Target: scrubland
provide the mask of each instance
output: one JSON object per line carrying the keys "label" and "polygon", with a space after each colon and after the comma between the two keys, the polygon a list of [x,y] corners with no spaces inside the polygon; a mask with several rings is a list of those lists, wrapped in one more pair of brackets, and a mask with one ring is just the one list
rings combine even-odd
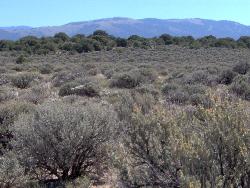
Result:
{"label": "scrubland", "polygon": [[250,124],[249,120],[250,104],[250,52],[248,48],[239,48],[205,47],[193,48],[171,44],[166,46],[158,46],[154,48],[116,47],[106,50],[79,53],[77,52],[60,50],[43,54],[32,53],[28,54],[18,51],[0,51],[0,187],[77,187],[81,188],[105,185],[122,188],[138,187],[191,188],[228,188],[232,187],[245,188],[250,187]]}

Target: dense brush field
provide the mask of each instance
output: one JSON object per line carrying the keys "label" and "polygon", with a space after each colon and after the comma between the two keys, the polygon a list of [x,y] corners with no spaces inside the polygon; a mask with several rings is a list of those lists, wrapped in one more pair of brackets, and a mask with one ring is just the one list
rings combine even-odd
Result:
{"label": "dense brush field", "polygon": [[248,188],[250,184],[250,113],[250,50],[246,48],[237,48],[205,47],[193,48],[177,45],[162,45],[154,48],[116,47],[111,49],[84,53],[58,50],[44,54],[26,53],[14,50],[0,51],[0,187],[72,187],[83,188],[93,186],[103,186],[126,188],[140,187],[187,188]]}

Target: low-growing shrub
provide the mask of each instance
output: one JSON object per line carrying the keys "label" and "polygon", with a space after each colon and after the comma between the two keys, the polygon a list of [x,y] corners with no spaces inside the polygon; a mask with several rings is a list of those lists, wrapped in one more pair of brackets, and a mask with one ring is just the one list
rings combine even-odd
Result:
{"label": "low-growing shrub", "polygon": [[28,91],[26,92],[24,96],[21,96],[21,99],[24,99],[29,102],[36,104],[41,104],[45,99],[49,97],[50,93],[50,89],[48,85],[38,85],[33,87]]}
{"label": "low-growing shrub", "polygon": [[84,96],[93,97],[99,96],[99,92],[100,90],[99,86],[94,83],[90,82],[86,83],[82,85],[80,85],[76,87],[72,88],[72,92],[80,96]]}
{"label": "low-growing shrub", "polygon": [[233,71],[239,73],[239,74],[243,74],[243,75],[247,73],[249,71],[250,67],[249,63],[247,62],[241,62],[239,63],[233,67]]}
{"label": "low-growing shrub", "polygon": [[100,90],[100,89],[97,83],[90,80],[86,80],[81,83],[81,81],[77,82],[73,82],[67,83],[60,88],[59,92],[59,96],[77,95],[82,96],[94,97],[99,96]]}
{"label": "low-growing shrub", "polygon": [[124,137],[122,137],[121,148],[121,153],[118,165],[119,176],[119,180],[123,183],[124,187],[170,187],[168,188],[176,187],[180,187],[180,183],[179,172],[181,171],[181,167],[173,152],[171,144],[172,134],[171,127],[175,126],[166,120],[169,116],[169,114],[165,114],[160,108],[159,110],[153,111],[145,116],[138,110],[133,114],[132,123],[126,124],[126,132]]}
{"label": "low-growing shrub", "polygon": [[202,106],[206,108],[211,108],[213,104],[212,100],[207,96],[202,94],[197,93],[190,96],[190,103],[193,105],[198,106]]}
{"label": "low-growing shrub", "polygon": [[59,91],[59,96],[65,96],[72,95],[73,94],[72,89],[73,88],[77,86],[77,83],[73,82],[69,82],[71,83],[67,83],[62,86]]}
{"label": "low-growing shrub", "polygon": [[111,87],[126,88],[128,89],[136,87],[140,85],[141,81],[141,79],[139,73],[135,74],[133,74],[135,73],[131,71],[129,72],[128,72],[117,74],[114,75],[111,81]]}
{"label": "low-growing shrub", "polygon": [[72,82],[76,79],[80,77],[84,77],[86,73],[78,71],[73,72],[75,71],[59,71],[59,72],[54,74],[52,78],[52,82],[55,87],[59,87],[67,83]]}
{"label": "low-growing shrub", "polygon": [[3,188],[9,188],[20,187],[24,186],[27,181],[28,177],[25,176],[25,169],[20,164],[15,154],[11,152],[9,152],[1,156],[0,157],[0,187]]}
{"label": "low-growing shrub", "polygon": [[160,91],[155,87],[153,86],[155,85],[149,84],[145,84],[141,86],[140,86],[134,90],[137,90],[135,91],[141,94],[152,94],[150,95],[154,96],[155,99],[158,99],[160,94]]}
{"label": "low-growing shrub", "polygon": [[41,74],[49,74],[53,72],[53,68],[55,68],[50,64],[46,64],[44,65],[43,65],[38,68]]}
{"label": "low-growing shrub", "polygon": [[140,76],[143,83],[150,83],[154,82],[157,78],[158,74],[157,73],[154,69],[150,68],[140,68],[137,70],[132,71],[135,74],[137,74],[137,71],[140,73]]}
{"label": "low-growing shrub", "polygon": [[11,99],[15,98],[15,92],[14,91],[10,91],[10,88],[7,88],[3,87],[1,88],[0,89],[0,102],[4,102]]}
{"label": "low-growing shrub", "polygon": [[106,157],[106,144],[113,139],[113,135],[116,131],[116,115],[114,111],[107,106],[89,103],[84,106],[73,105],[60,102],[51,102],[38,106],[36,110],[32,113],[20,116],[13,126],[14,139],[12,143],[15,150],[19,155],[21,163],[27,165],[30,175],[38,173],[40,175],[35,177],[41,180],[50,178],[64,181],[67,180],[73,180],[83,175],[92,178],[92,174],[96,177],[105,171]]}
{"label": "low-growing shrub", "polygon": [[21,89],[25,89],[31,86],[31,84],[34,80],[36,78],[34,74],[30,73],[22,73],[20,74],[19,74],[13,77],[11,81],[12,81],[12,84],[16,87]]}
{"label": "low-growing shrub", "polygon": [[33,110],[33,106],[27,103],[19,102],[8,102],[10,103],[6,103],[0,106],[0,155],[4,153],[5,149],[10,149],[11,147],[9,143],[13,136],[12,131],[10,130],[15,120],[17,120],[20,114],[27,113],[31,112]]}
{"label": "low-growing shrub", "polygon": [[220,84],[224,84],[227,85],[231,84],[233,80],[236,75],[236,73],[231,70],[223,70],[221,74],[219,76],[218,81]]}
{"label": "low-growing shrub", "polygon": [[10,78],[5,74],[0,74],[0,86],[6,84],[10,82]]}
{"label": "low-growing shrub", "polygon": [[178,85],[170,83],[168,83],[164,85],[162,89],[163,94],[167,95],[171,93],[172,91],[176,91],[179,87]]}
{"label": "low-growing shrub", "polygon": [[246,77],[236,77],[232,84],[231,84],[229,89],[230,89],[231,93],[232,92],[243,99],[248,100],[250,100],[250,89],[249,82],[248,82]]}
{"label": "low-growing shrub", "polygon": [[27,61],[24,55],[20,55],[16,60],[16,64],[22,64]]}
{"label": "low-growing shrub", "polygon": [[169,101],[173,103],[181,105],[185,105],[189,100],[189,94],[186,92],[182,90],[177,90],[175,91],[170,93],[168,97],[167,95],[167,101]]}
{"label": "low-growing shrub", "polygon": [[185,76],[183,81],[185,81],[183,82],[191,85],[194,84],[202,84],[207,85],[209,80],[208,81],[209,74],[207,72],[203,71],[197,71],[191,74],[192,75]]}

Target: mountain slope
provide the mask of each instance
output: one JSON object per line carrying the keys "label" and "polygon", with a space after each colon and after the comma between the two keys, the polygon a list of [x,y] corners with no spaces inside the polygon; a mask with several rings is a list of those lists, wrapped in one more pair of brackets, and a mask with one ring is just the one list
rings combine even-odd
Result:
{"label": "mountain slope", "polygon": [[71,36],[77,34],[84,34],[88,35],[99,29],[107,31],[110,34],[121,37],[128,37],[131,35],[138,35],[146,37],[151,37],[158,36],[164,33],[167,33],[174,36],[185,36],[190,35],[196,38],[208,35],[213,35],[217,37],[231,37],[236,39],[241,36],[250,35],[250,26],[243,25],[235,22],[227,21],[219,21],[200,19],[168,19],[166,20],[149,18],[145,19],[116,18],[115,18],[110,18],[104,19],[90,21],[70,23],[65,25],[60,26],[44,27],[33,28],[24,26],[18,27],[0,28],[0,39],[16,39],[24,36],[31,35],[39,37],[44,36],[51,36],[59,32],[64,32]]}
{"label": "mountain slope", "polygon": [[7,31],[3,29],[0,29],[0,40],[16,40],[20,38],[22,36],[17,33],[19,32],[14,33]]}

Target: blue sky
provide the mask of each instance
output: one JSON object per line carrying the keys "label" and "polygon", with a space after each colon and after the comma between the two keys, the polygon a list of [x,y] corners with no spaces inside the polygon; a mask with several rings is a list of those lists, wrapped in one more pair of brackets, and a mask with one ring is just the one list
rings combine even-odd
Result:
{"label": "blue sky", "polygon": [[146,18],[161,18],[165,19],[170,18],[200,18],[220,20],[230,20],[239,22],[250,26],[250,0],[0,0],[0,26],[12,26],[23,25],[36,26],[61,25],[70,22],[89,20],[102,18],[115,17]]}

